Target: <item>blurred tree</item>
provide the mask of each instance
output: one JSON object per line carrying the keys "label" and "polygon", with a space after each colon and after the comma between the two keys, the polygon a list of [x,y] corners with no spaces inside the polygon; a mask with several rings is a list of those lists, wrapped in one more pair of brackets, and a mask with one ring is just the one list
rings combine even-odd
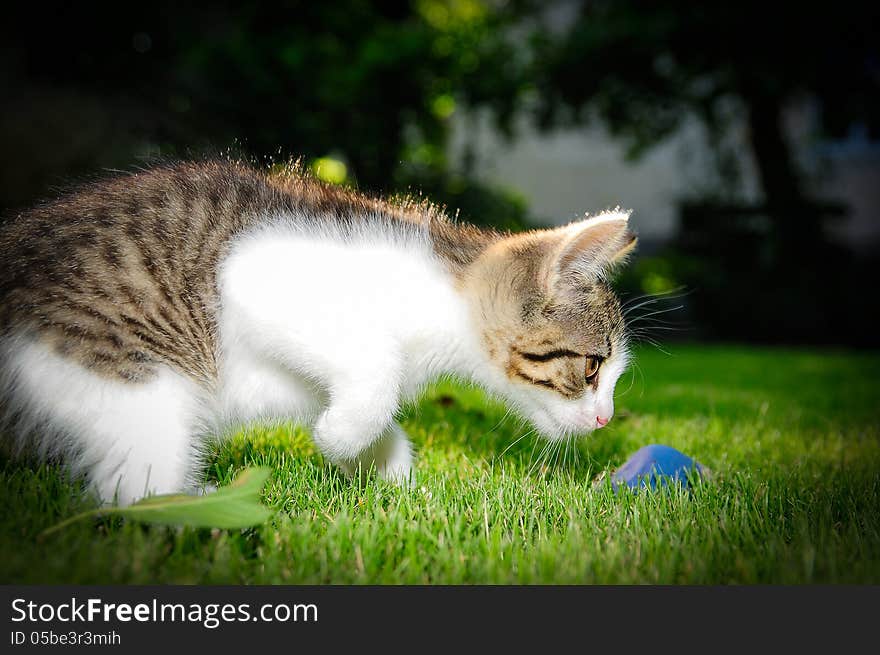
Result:
{"label": "blurred tree", "polygon": [[[515,45],[505,36],[508,13],[494,11],[482,0],[418,0],[375,3],[362,0],[339,2],[213,2],[199,5],[161,0],[150,3],[33,3],[19,6],[17,16],[2,26],[3,52],[0,64],[5,98],[0,114],[0,128],[8,148],[17,150],[4,156],[1,204],[21,205],[44,193],[47,178],[78,176],[95,167],[127,165],[135,154],[176,156],[232,146],[234,155],[318,158],[315,170],[373,191],[405,187],[415,180],[428,180],[438,189],[447,181],[445,147],[450,118],[459,103],[491,105],[502,121],[512,115],[523,69]],[[462,196],[461,190],[443,188],[448,199]],[[471,183],[474,195],[490,192]]]}
{"label": "blurred tree", "polygon": [[421,190],[472,220],[510,227],[524,226],[525,206],[521,199],[480,184],[472,171],[452,171],[446,152],[451,116],[462,107],[490,107],[501,130],[512,135],[513,118],[522,107],[533,107],[543,127],[600,118],[636,157],[674,132],[688,116],[697,116],[720,147],[731,101],[742,107],[765,200],[759,208],[703,202],[683,207],[681,246],[692,256],[678,280],[703,288],[700,319],[718,336],[790,337],[798,333],[842,333],[841,325],[870,325],[828,313],[824,298],[846,299],[846,306],[858,307],[861,287],[847,284],[855,275],[823,237],[822,221],[834,209],[811,198],[780,123],[785,107],[801,93],[818,99],[825,133],[838,136],[858,121],[875,137],[880,133],[880,47],[872,32],[880,17],[877,3],[804,4],[793,8],[767,2],[693,3],[676,0],[396,0],[376,4],[365,0],[183,3],[159,0],[152,3],[61,2],[19,3],[0,25],[0,78],[4,96],[0,108],[0,211],[23,205],[46,193],[47,184],[81,176],[101,167],[128,167],[139,156],[185,156],[229,149],[235,157],[303,156],[320,177],[372,191]]}
{"label": "blurred tree", "polygon": [[[561,36],[545,31],[536,34],[539,116],[543,125],[554,125],[564,120],[583,121],[596,114],[607,124],[613,134],[627,141],[631,154],[638,155],[673,133],[688,116],[698,116],[714,136],[726,129],[731,98],[745,109],[752,149],[765,199],[787,228],[792,206],[802,207],[805,194],[782,128],[783,111],[799,96],[810,95],[819,101],[826,136],[843,136],[854,121],[866,125],[874,138],[880,138],[880,46],[874,34],[880,15],[878,4],[846,1],[833,4],[809,3],[795,7],[758,1],[694,3],[681,0],[586,0],[566,1],[558,4],[578,6],[576,18]],[[801,232],[815,229],[801,220],[797,227]]]}
{"label": "blurred tree", "polygon": [[[845,207],[817,199],[797,165],[784,128],[784,113],[794,100],[811,97],[819,107],[820,137],[843,137],[853,124],[862,125],[874,139],[880,138],[880,43],[874,33],[880,21],[880,4],[848,1],[791,5],[756,1],[695,3],[678,0],[576,0],[557,3],[557,7],[574,9],[574,18],[564,30],[540,30],[534,35],[538,122],[547,127],[567,122],[580,123],[598,117],[638,156],[676,131],[688,117],[697,117],[706,127],[715,146],[721,146],[733,105],[741,110],[763,196],[761,205],[745,205],[729,192],[723,201],[703,198],[683,204],[679,250],[690,257],[677,278],[696,291],[689,300],[705,335],[780,341],[873,341],[877,338],[858,310],[869,283],[865,274],[872,266],[846,256],[842,249],[829,242],[822,228],[827,218],[843,214]],[[720,169],[732,170],[719,147]]]}

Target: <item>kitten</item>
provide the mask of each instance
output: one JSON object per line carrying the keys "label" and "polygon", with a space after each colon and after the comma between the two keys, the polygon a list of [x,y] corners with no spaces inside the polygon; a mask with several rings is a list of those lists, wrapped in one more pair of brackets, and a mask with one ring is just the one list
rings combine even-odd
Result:
{"label": "kitten", "polygon": [[1,432],[16,450],[32,449],[45,458],[63,457],[74,474],[85,474],[101,500],[127,504],[147,494],[178,492],[196,485],[208,437],[249,421],[291,419],[312,427],[314,441],[324,456],[347,472],[374,465],[382,478],[412,484],[414,455],[406,435],[394,419],[399,406],[437,375],[450,374],[471,380],[505,399],[551,440],[603,427],[612,417],[614,385],[628,361],[620,306],[605,281],[606,272],[632,249],[635,241],[627,226],[628,214],[615,211],[553,229],[511,235],[451,222],[435,206],[411,201],[383,201],[319,182],[296,170],[273,176],[230,161],[163,166],[92,185],[14,217],[0,229],[0,386]]}

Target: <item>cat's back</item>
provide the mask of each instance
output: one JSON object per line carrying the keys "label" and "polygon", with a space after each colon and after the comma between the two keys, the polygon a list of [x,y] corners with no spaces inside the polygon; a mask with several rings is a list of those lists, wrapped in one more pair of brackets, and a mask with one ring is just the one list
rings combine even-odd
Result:
{"label": "cat's back", "polygon": [[293,203],[292,198],[255,170],[230,162],[205,162],[169,165],[89,184],[56,200],[39,205],[4,222],[0,229],[0,336],[38,339],[58,352],[103,375],[133,381],[150,378],[157,362],[169,363],[196,379],[210,379],[216,374],[212,307],[215,301],[215,269],[232,238],[250,224]]}
{"label": "cat's back", "polygon": [[[405,302],[394,291],[408,292],[424,278],[433,283],[437,267],[423,270],[422,261],[443,259],[442,270],[456,270],[474,258],[497,234],[449,222],[441,210],[423,201],[387,201],[317,181],[295,165],[270,172],[227,160],[165,165],[96,182],[9,219],[0,228],[0,361],[25,338],[104,377],[127,382],[146,382],[155,376],[158,364],[166,364],[196,381],[212,384],[218,379],[220,287],[218,277],[229,253],[250,234],[258,234],[269,248],[259,248],[246,262],[263,275],[258,283],[247,287],[247,297],[278,286],[276,298],[290,296],[290,285],[298,285],[299,307],[328,307],[329,300],[344,304],[355,288],[363,290],[356,300],[379,294],[375,304],[389,310],[411,304],[411,293]],[[299,267],[265,270],[278,247],[286,250],[280,263],[299,262]]]}

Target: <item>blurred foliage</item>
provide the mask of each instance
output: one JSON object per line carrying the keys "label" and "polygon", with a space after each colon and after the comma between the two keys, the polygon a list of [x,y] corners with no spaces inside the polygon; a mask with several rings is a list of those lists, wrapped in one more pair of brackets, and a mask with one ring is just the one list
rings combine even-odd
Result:
{"label": "blurred foliage", "polygon": [[730,118],[732,105],[744,111],[764,193],[770,203],[798,200],[800,191],[781,129],[782,112],[790,101],[808,94],[822,106],[820,120],[825,136],[843,137],[854,122],[862,123],[874,138],[880,138],[880,49],[874,32],[880,18],[880,5],[845,0],[835,4],[833,10],[821,3],[800,4],[796,7],[753,0],[697,4],[683,0],[585,0],[557,2],[556,6],[574,8],[574,16],[562,32],[539,31],[534,35],[537,114],[545,127],[598,118],[628,144],[630,154],[635,157],[676,131],[684,120],[694,116],[702,121],[719,148]]}
{"label": "blurred foliage", "polygon": [[[540,30],[534,36],[537,117],[547,127],[599,119],[638,156],[678,130],[684,121],[696,117],[705,127],[715,151],[717,168],[726,185],[714,198],[683,198],[676,255],[668,257],[668,271],[645,273],[640,286],[661,288],[674,278],[692,290],[687,303],[703,336],[793,342],[877,343],[877,335],[864,318],[862,298],[873,291],[870,272],[880,261],[857,261],[829,241],[824,228],[848,208],[813,198],[813,186],[799,169],[784,129],[785,113],[793,101],[810,97],[819,108],[817,138],[842,137],[856,124],[871,138],[880,138],[880,45],[874,31],[880,20],[880,5],[845,0],[831,7],[820,3],[789,5],[746,0],[734,3],[694,3],[681,0],[587,0],[556,4],[573,10],[562,31]],[[745,205],[738,193],[738,161],[725,142],[733,119],[742,121],[763,197],[758,204]]]}
{"label": "blurred foliage", "polygon": [[[0,111],[0,132],[17,162],[3,165],[0,204],[6,207],[24,204],[43,192],[48,179],[81,174],[98,166],[126,166],[134,156],[183,156],[221,149],[251,157],[303,157],[332,178],[373,191],[399,190],[427,178],[461,186],[450,174],[447,147],[451,118],[462,108],[489,107],[501,132],[514,136],[514,116],[528,108],[544,127],[599,118],[638,155],[673,133],[688,116],[699,116],[716,142],[720,171],[737,174],[725,159],[723,138],[733,98],[745,110],[764,192],[777,223],[807,232],[821,218],[801,210],[802,191],[779,125],[782,110],[791,97],[809,92],[822,102],[821,121],[829,134],[842,134],[854,120],[880,135],[879,51],[871,30],[880,11],[845,2],[834,10],[808,4],[795,10],[756,1],[700,4],[671,0],[647,3],[636,0],[416,0],[373,3],[363,0],[323,3],[301,1],[178,3],[161,0],[147,4],[46,3],[19,6],[16,19],[3,22],[0,68],[7,97]],[[486,188],[464,195],[446,187],[444,197],[472,197]]]}
{"label": "blurred foliage", "polygon": [[[840,245],[825,239],[790,243],[788,232],[779,228],[777,217],[765,206],[744,206],[691,202],[682,205],[680,233],[671,245],[679,256],[673,263],[681,283],[694,292],[688,298],[689,320],[700,329],[701,337],[729,340],[749,340],[767,343],[820,343],[838,345],[876,346],[879,338],[865,306],[865,299],[874,293],[878,255],[857,257]],[[827,204],[820,210],[832,214],[841,209]]]}
{"label": "blurred foliage", "polygon": [[626,279],[631,279],[629,286],[639,293],[650,295],[660,295],[672,293],[676,289],[680,287],[677,277],[678,270],[671,255],[667,254],[641,257],[626,269]]}
{"label": "blurred foliage", "polygon": [[[303,157],[323,180],[349,183],[373,192],[404,189],[424,180],[439,200],[461,202],[464,213],[486,223],[517,224],[525,210],[501,193],[447,175],[446,147],[450,119],[461,104],[491,106],[500,123],[510,122],[523,78],[520,50],[506,33],[515,12],[490,10],[491,3],[476,0],[389,2],[350,0],[343,2],[216,2],[198,5],[163,1],[124,7],[99,3],[55,3],[21,6],[17,20],[4,22],[1,67],[6,98],[0,111],[0,132],[16,161],[3,157],[0,204],[8,208],[22,205],[45,193],[47,184],[91,172],[98,167],[126,167],[137,157],[215,154],[218,147],[232,155],[281,161],[291,156]],[[518,215],[486,215],[486,211],[509,209]]]}
{"label": "blurred foliage", "polygon": [[479,225],[498,228],[503,230],[518,231],[528,228],[532,222],[529,216],[527,203],[524,197],[512,190],[488,186],[470,177],[451,173],[439,172],[429,169],[420,170],[404,169],[398,177],[399,187],[409,194],[423,196],[440,205],[445,206],[451,216]]}
{"label": "blurred foliage", "polygon": [[[500,132],[515,139],[516,116],[532,115],[543,128],[600,120],[638,157],[695,117],[706,127],[726,188],[698,210],[684,206],[678,253],[665,270],[656,259],[637,285],[644,293],[679,283],[696,285],[693,301],[708,335],[765,338],[776,326],[779,339],[819,338],[821,329],[844,333],[858,317],[853,310],[842,324],[813,320],[827,308],[818,302],[861,277],[827,242],[821,226],[838,210],[812,200],[781,127],[783,112],[791,101],[807,95],[819,101],[822,136],[841,136],[855,123],[876,138],[880,133],[880,46],[872,31],[880,20],[880,5],[845,2],[791,7],[755,1],[698,4],[676,0],[417,0],[372,3],[365,0],[183,3],[160,0],[148,3],[23,3],[2,25],[0,132],[5,154],[0,163],[0,210],[8,211],[46,194],[48,185],[79,179],[101,168],[126,168],[141,159],[219,154],[251,159],[270,165],[300,156],[319,178],[373,192],[423,193],[473,222],[515,229],[528,225],[528,208],[521,197],[481,182],[466,145],[462,164],[450,162],[448,143],[453,119],[462,112],[488,107]],[[764,197],[760,207],[737,207],[737,163],[724,139],[732,118],[743,119]],[[746,300],[758,290],[770,299],[762,304],[768,328],[754,329]],[[763,215],[766,225],[756,234],[752,218]],[[822,252],[822,273],[816,274],[816,252]]]}

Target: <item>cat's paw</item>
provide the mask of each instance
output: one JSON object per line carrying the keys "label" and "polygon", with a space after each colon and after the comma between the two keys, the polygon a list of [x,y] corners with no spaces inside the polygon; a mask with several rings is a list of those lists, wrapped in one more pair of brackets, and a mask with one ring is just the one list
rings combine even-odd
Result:
{"label": "cat's paw", "polygon": [[416,487],[416,471],[412,463],[407,464],[386,466],[380,467],[378,472],[381,479],[392,483],[400,487],[412,489]]}
{"label": "cat's paw", "polygon": [[414,465],[414,457],[411,445],[402,430],[395,428],[396,434],[385,442],[382,451],[377,458],[376,465],[380,478],[403,487],[412,488],[416,487],[416,473]]}
{"label": "cat's paw", "polygon": [[363,437],[362,427],[351,414],[336,408],[331,408],[324,412],[315,424],[313,432],[313,439],[317,447],[329,460],[338,465],[342,465],[348,462],[356,462],[358,458],[370,445],[370,439]]}

